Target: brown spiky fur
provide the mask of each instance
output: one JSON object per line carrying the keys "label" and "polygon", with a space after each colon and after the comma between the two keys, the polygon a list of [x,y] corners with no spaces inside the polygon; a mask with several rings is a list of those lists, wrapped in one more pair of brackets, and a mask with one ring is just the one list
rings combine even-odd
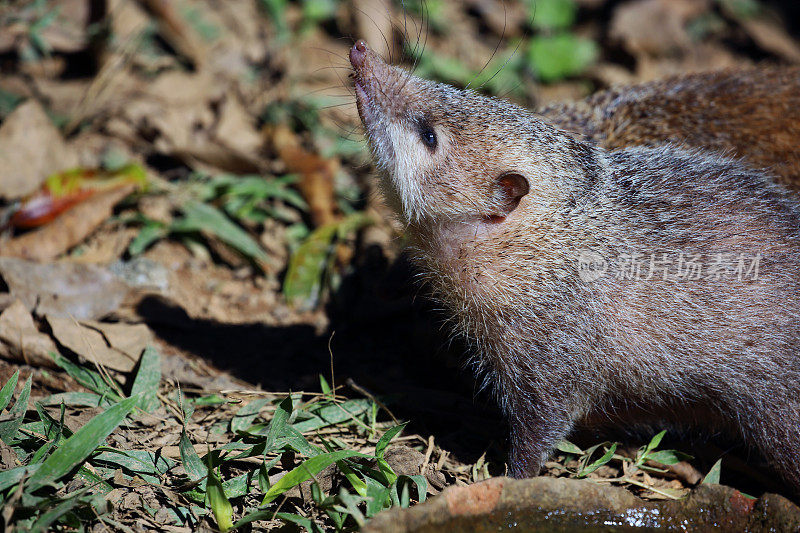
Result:
{"label": "brown spiky fur", "polygon": [[[707,151],[666,145],[607,151],[590,138],[581,139],[510,103],[425,80],[386,64],[361,42],[351,51],[359,111],[377,164],[383,173],[382,189],[407,228],[418,263],[439,299],[453,316],[456,330],[472,344],[476,361],[492,385],[511,425],[511,472],[517,476],[535,475],[555,444],[578,423],[600,419],[690,422],[734,432],[759,449],[791,485],[800,489],[800,210],[796,201],[767,174],[737,160]],[[759,276],[625,277],[625,257],[634,254],[646,257],[717,257],[761,256]],[[579,258],[587,251],[607,261],[608,273],[585,281],[579,273]],[[506,188],[500,178],[508,175],[524,177],[526,187]],[[434,147],[421,142],[421,132],[435,132]]]}
{"label": "brown spiky fur", "polygon": [[541,111],[546,118],[559,127],[586,135],[604,148],[617,149],[638,145],[654,146],[668,141],[681,145],[730,155],[748,160],[754,167],[767,169],[782,183],[795,190],[800,190],[800,67],[763,67],[746,69],[706,72],[674,77],[634,86],[617,88],[596,93],[584,101],[552,106]]}

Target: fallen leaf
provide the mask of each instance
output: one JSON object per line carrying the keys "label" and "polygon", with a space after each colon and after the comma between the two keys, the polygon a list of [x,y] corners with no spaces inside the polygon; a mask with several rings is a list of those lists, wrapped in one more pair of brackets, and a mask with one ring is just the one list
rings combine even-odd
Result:
{"label": "fallen leaf", "polygon": [[175,8],[175,3],[168,0],[143,0],[142,2],[158,22],[159,30],[164,39],[177,51],[197,67],[201,66],[206,53],[204,47],[193,30],[185,22],[183,17],[179,15]]}
{"label": "fallen leaf", "polygon": [[38,102],[34,100],[28,100],[16,108],[0,125],[0,194],[0,198],[11,199],[23,198],[37,190],[49,175],[67,168],[77,166],[77,155],[68,148],[61,135],[52,123]]}
{"label": "fallen leaf", "polygon": [[9,221],[10,226],[18,228],[32,228],[44,225],[52,221],[58,216],[72,207],[99,193],[117,189],[130,184],[144,190],[147,184],[146,172],[140,165],[128,164],[115,171],[109,171],[98,169],[77,168],[51,175],[37,192],[24,200]]}
{"label": "fallen leaf", "polygon": [[253,156],[261,149],[263,141],[256,128],[254,118],[237,99],[228,97],[220,103],[219,120],[214,132],[214,137],[216,141],[238,153]]}
{"label": "fallen leaf", "polygon": [[47,316],[47,321],[51,328],[54,338],[61,344],[88,362],[100,365],[123,372],[129,372],[135,368],[141,352],[136,356],[132,356],[109,345],[103,334],[93,327],[88,327],[70,318],[62,318]]}
{"label": "fallen leaf", "polygon": [[102,318],[117,309],[129,291],[129,287],[107,270],[96,266],[63,262],[51,264],[41,264],[15,258],[0,257],[0,276],[8,287],[12,296],[22,301],[28,310],[40,316],[72,317],[85,320]]}
{"label": "fallen leaf", "polygon": [[324,274],[330,260],[334,238],[343,239],[348,235],[372,223],[372,219],[362,213],[355,213],[339,221],[330,223],[315,230],[297,249],[291,257],[284,282],[283,293],[289,303],[297,309],[306,310],[313,309],[318,303],[324,279]]}
{"label": "fallen leaf", "polygon": [[635,56],[648,55],[662,55],[678,49],[685,50],[691,47],[692,42],[686,30],[687,21],[708,10],[709,0],[636,0],[621,4],[615,8],[610,25],[610,36],[614,39],[622,42],[626,49]]}
{"label": "fallen leaf", "polygon": [[86,241],[81,248],[81,254],[70,257],[71,262],[87,264],[110,265],[120,259],[126,251],[129,245],[138,232],[135,228],[125,227],[108,232],[99,232]]}
{"label": "fallen leaf", "polygon": [[159,76],[147,89],[147,93],[134,100],[125,103],[120,112],[125,121],[134,126],[134,131],[145,132],[154,137],[153,144],[159,152],[177,157],[191,164],[203,163],[212,167],[236,173],[257,172],[263,170],[264,163],[256,152],[261,142],[252,120],[243,109],[233,95],[226,95],[219,84],[207,74],[201,72],[196,74],[172,73]]}
{"label": "fallen leaf", "polygon": [[286,166],[288,172],[301,175],[298,187],[309,206],[309,210],[312,221],[317,228],[334,222],[340,218],[337,213],[334,192],[334,178],[339,169],[339,159],[326,159],[304,148],[296,134],[285,125],[278,125],[270,133],[273,147]]}
{"label": "fallen leaf", "polygon": [[153,335],[149,328],[144,324],[109,323],[94,321],[82,321],[81,324],[101,332],[110,346],[134,359],[138,360],[144,350],[153,340]]}
{"label": "fallen leaf", "polygon": [[104,221],[111,216],[114,206],[135,190],[135,186],[128,184],[112,190],[97,194],[76,205],[39,230],[32,231],[3,243],[0,249],[0,256],[15,257],[38,261],[47,261],[55,258],[80,243]]}
{"label": "fallen leaf", "polygon": [[0,357],[25,363],[32,366],[53,368],[57,367],[49,353],[57,352],[56,345],[48,335],[39,332],[27,307],[19,300],[17,300],[0,314]]}
{"label": "fallen leaf", "polygon": [[764,18],[741,18],[739,21],[742,27],[756,44],[763,49],[772,53],[788,61],[795,63],[800,63],[800,47],[792,36],[777,22]]}

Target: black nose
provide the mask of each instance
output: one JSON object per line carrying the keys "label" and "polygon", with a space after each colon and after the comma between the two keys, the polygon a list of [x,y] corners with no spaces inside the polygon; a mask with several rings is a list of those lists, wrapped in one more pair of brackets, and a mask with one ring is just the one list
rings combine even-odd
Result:
{"label": "black nose", "polygon": [[354,68],[358,69],[363,66],[364,61],[366,57],[367,47],[367,43],[363,40],[358,40],[355,44],[351,49],[349,55],[350,61]]}

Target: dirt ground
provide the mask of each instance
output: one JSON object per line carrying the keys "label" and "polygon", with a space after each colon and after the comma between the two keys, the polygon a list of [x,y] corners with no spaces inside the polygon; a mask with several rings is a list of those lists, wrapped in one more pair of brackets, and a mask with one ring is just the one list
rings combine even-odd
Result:
{"label": "dirt ground", "polygon": [[[533,107],[585,97],[596,90],[684,73],[745,64],[800,64],[800,6],[794,2],[743,0],[582,0],[538,3],[488,0],[407,2],[376,1],[45,0],[2,3],[0,11],[0,227],[0,384],[20,369],[19,389],[30,374],[32,401],[60,393],[84,392],[88,389],[52,361],[52,351],[102,372],[129,388],[146,344],[160,352],[165,418],[178,388],[190,399],[218,394],[235,402],[191,424],[194,445],[211,443],[205,429],[252,397],[280,398],[291,392],[320,393],[320,375],[348,398],[379,398],[382,422],[408,420],[402,443],[423,456],[422,472],[442,472],[440,487],[505,474],[506,428],[491,396],[464,365],[464,347],[443,328],[444,316],[427,297],[403,251],[403,231],[381,203],[352,95],[347,51],[361,36],[385,56],[426,76],[463,86],[477,77],[484,91]],[[668,435],[663,445],[693,453],[689,475],[654,476],[644,484],[679,491],[689,489],[724,455],[723,481],[752,494],[782,489],[754,457],[735,444]],[[178,417],[145,438],[114,434],[121,448],[176,449],[181,431]],[[636,436],[585,433],[573,439],[581,448],[616,437],[631,456],[653,436],[651,428]],[[536,52],[557,37],[567,43],[567,59],[552,66]],[[115,520],[136,529],[137,503],[118,505]],[[97,413],[71,405],[74,429]],[[614,478],[622,474],[608,464],[592,476]],[[358,449],[375,445],[342,428]],[[628,484],[636,493],[659,498],[659,493]],[[295,508],[316,517],[303,499]],[[21,464],[6,456],[2,470]],[[565,475],[556,462],[549,474]],[[172,529],[196,527],[176,522]]]}

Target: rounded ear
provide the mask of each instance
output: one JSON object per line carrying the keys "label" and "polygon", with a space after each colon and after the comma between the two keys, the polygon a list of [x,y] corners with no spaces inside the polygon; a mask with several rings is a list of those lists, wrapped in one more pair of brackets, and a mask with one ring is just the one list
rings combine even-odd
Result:
{"label": "rounded ear", "polygon": [[529,184],[526,178],[519,174],[515,173],[507,173],[500,176],[497,180],[497,195],[500,200],[499,206],[500,212],[496,214],[504,218],[515,210],[522,198],[530,192]]}

